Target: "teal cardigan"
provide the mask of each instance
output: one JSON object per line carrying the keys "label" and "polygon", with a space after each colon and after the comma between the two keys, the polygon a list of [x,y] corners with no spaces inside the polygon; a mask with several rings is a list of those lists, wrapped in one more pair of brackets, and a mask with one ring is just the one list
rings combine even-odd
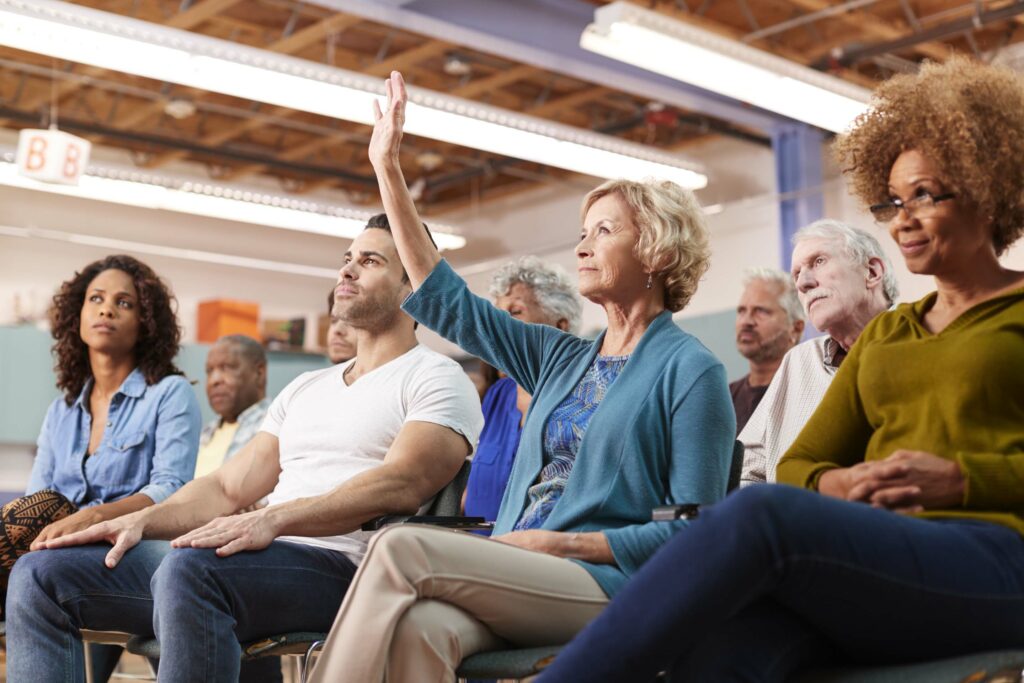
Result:
{"label": "teal cardigan", "polygon": [[[694,337],[677,328],[667,310],[652,322],[591,420],[583,438],[563,495],[541,528],[558,532],[604,532],[618,566],[579,562],[611,597],[684,522],[651,522],[651,510],[658,505],[678,503],[710,504],[725,496],[736,421],[722,363]],[[585,340],[549,326],[523,323],[474,294],[444,260],[440,262],[420,287],[403,304],[404,310],[419,322],[506,373],[533,396],[512,471],[495,524],[494,535],[510,532],[526,506],[528,488],[536,481],[543,466],[542,435],[551,413],[582,379],[601,347],[603,333],[594,341]]]}

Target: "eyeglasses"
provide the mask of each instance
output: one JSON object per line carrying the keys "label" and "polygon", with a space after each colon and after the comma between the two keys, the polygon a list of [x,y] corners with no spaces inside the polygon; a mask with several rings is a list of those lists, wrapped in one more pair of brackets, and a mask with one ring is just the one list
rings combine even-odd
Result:
{"label": "eyeglasses", "polygon": [[893,198],[889,202],[881,203],[870,206],[870,210],[877,222],[884,223],[890,223],[898,214],[900,209],[904,209],[910,217],[916,216],[920,217],[928,215],[934,208],[937,203],[955,198],[955,193],[947,193],[939,195],[933,195],[926,191],[922,191],[910,199],[904,200],[897,198]]}

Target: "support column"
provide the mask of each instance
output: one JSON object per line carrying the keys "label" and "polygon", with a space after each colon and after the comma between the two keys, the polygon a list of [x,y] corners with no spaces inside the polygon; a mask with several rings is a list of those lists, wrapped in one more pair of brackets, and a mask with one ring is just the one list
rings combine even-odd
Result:
{"label": "support column", "polygon": [[794,194],[779,201],[780,221],[781,268],[788,272],[791,264],[792,236],[800,228],[824,216],[824,202],[821,190],[822,180],[822,160],[824,133],[815,127],[794,123],[775,126],[772,135],[778,193],[784,196]]}

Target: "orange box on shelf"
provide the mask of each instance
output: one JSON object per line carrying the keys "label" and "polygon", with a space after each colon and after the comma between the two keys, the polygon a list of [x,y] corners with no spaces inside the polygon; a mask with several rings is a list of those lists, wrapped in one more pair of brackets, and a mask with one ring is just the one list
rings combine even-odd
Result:
{"label": "orange box on shelf", "polygon": [[248,336],[256,340],[260,340],[259,317],[259,303],[222,299],[200,302],[198,308],[198,331],[197,338],[198,342],[213,343],[223,336],[233,334],[240,334]]}

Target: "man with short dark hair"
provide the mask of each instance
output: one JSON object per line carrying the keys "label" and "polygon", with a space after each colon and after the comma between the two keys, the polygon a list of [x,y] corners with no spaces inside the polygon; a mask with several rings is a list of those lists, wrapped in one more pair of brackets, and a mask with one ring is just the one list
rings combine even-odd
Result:
{"label": "man with short dark hair", "polygon": [[[161,646],[160,680],[164,683],[219,683],[239,679],[240,644],[285,631],[328,631],[372,534],[360,531],[361,524],[380,515],[415,512],[455,476],[477,441],[483,421],[475,389],[457,363],[417,344],[412,320],[399,307],[411,290],[389,230],[369,227],[353,240],[337,278],[335,310],[357,330],[359,355],[347,363],[300,375],[274,400],[260,432],[221,468],[188,484],[165,502],[47,543],[48,552],[29,553],[18,562],[10,581],[8,607],[9,679],[20,681],[80,680],[83,668],[80,628],[157,635]],[[266,496],[270,504],[252,512],[233,514]],[[171,544],[141,539],[174,539]]]}

